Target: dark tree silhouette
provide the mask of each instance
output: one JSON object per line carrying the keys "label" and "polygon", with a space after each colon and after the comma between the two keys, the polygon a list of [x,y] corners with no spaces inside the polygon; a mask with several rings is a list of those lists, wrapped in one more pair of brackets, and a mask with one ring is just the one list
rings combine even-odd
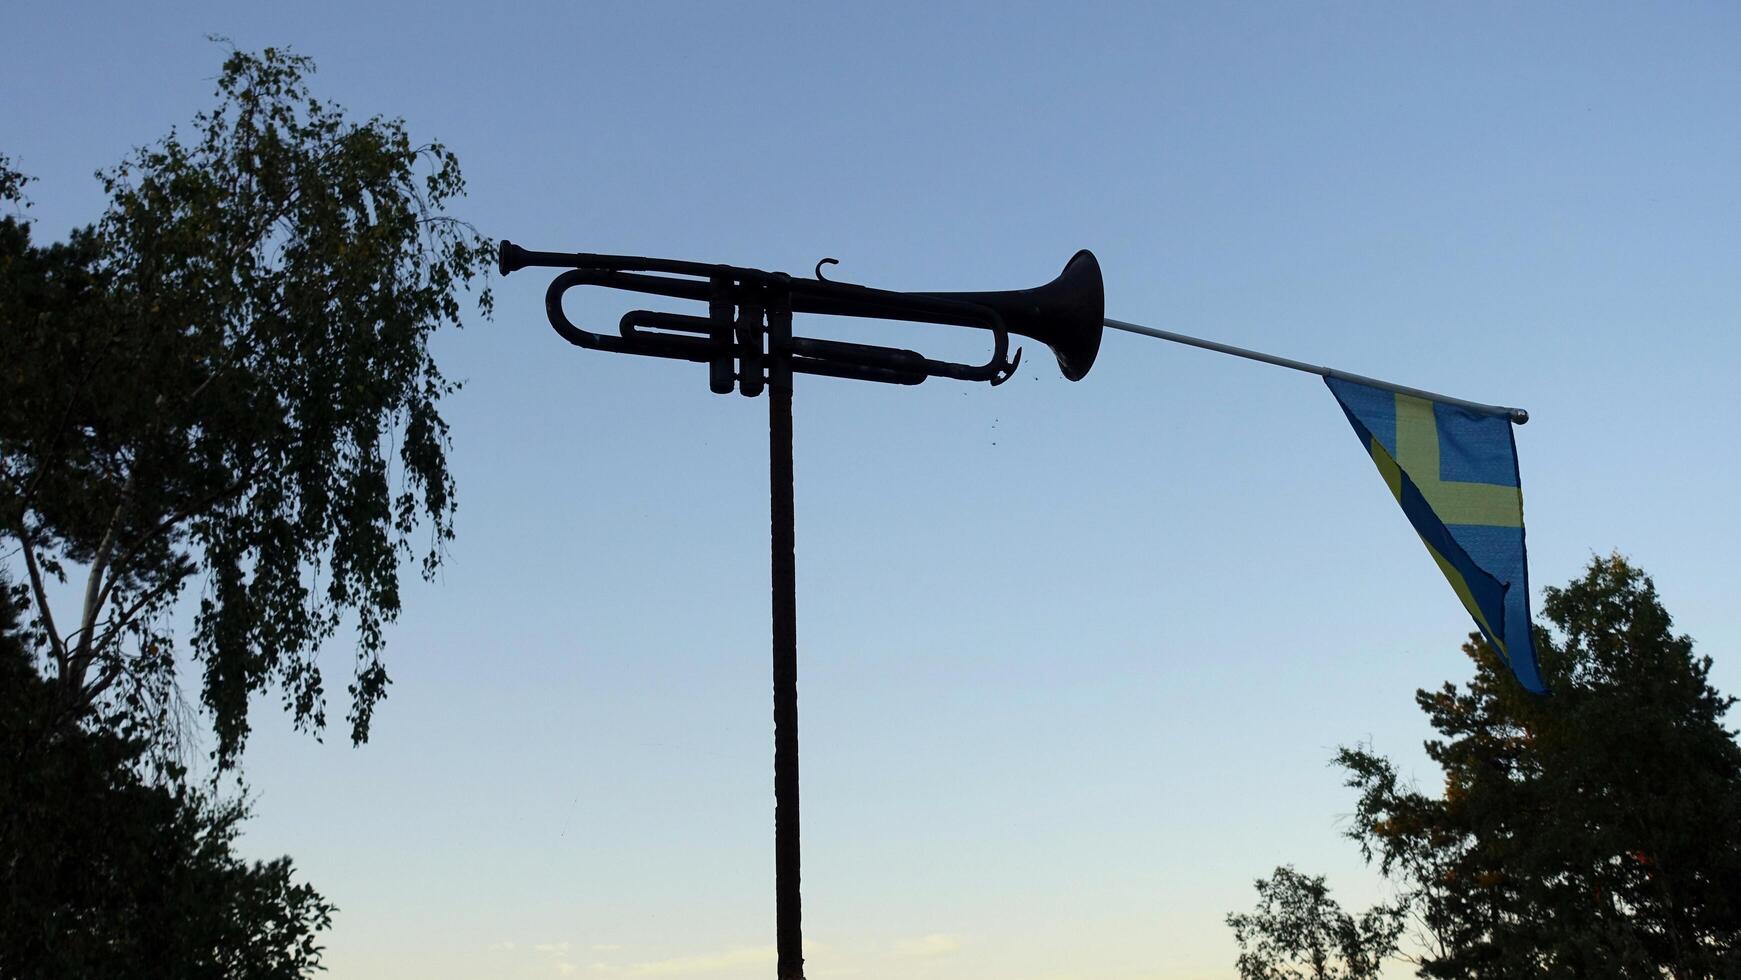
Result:
{"label": "dark tree silhouette", "polygon": [[1697,978],[1741,976],[1741,748],[1723,720],[1733,701],[1708,683],[1711,660],[1695,654],[1691,638],[1676,634],[1649,578],[1618,555],[1593,560],[1581,578],[1547,593],[1544,612],[1554,631],[1538,629],[1538,647],[1554,695],[1544,699],[1523,692],[1491,652],[1474,638],[1464,648],[1477,667],[1471,684],[1417,692],[1417,701],[1441,736],[1426,746],[1446,777],[1442,796],[1405,786],[1393,763],[1365,748],[1343,749],[1336,759],[1361,795],[1349,835],[1399,888],[1422,929],[1421,975],[1440,978],[1580,977]]}
{"label": "dark tree silhouette", "polygon": [[[29,224],[15,216],[0,217],[0,357],[7,396],[0,400],[0,534],[15,541],[19,586],[29,603],[28,642],[58,692],[62,726],[93,717],[163,738],[179,645],[163,614],[193,584],[201,598],[186,646],[203,667],[201,698],[215,727],[219,765],[232,765],[246,738],[250,695],[275,685],[299,728],[325,725],[326,681],[313,653],[348,620],[357,623],[356,658],[349,682],[350,736],[362,742],[387,683],[383,628],[400,610],[399,569],[410,558],[432,575],[451,533],[455,502],[440,401],[453,390],[427,350],[433,331],[460,322],[463,291],[490,265],[491,245],[443,209],[464,187],[456,159],[441,144],[415,144],[397,119],[353,120],[306,89],[307,59],[268,49],[229,54],[219,77],[215,108],[101,176],[112,202],[99,222],[47,247],[32,244]],[[0,165],[0,197],[18,200],[23,180]]]}
{"label": "dark tree silhouette", "polygon": [[[27,179],[0,155],[0,328],[0,554],[0,761],[0,977],[293,978],[319,968],[317,938],[334,908],[293,875],[289,859],[246,863],[232,849],[246,806],[194,785],[182,766],[175,681],[184,650],[203,668],[200,696],[215,732],[218,771],[235,765],[246,740],[250,697],[276,687],[298,728],[323,728],[327,690],[314,654],[346,621],[357,624],[357,654],[349,684],[350,737],[361,742],[387,685],[383,629],[400,611],[399,568],[414,560],[428,577],[440,565],[456,507],[440,401],[453,390],[427,349],[434,331],[459,324],[466,289],[490,267],[491,244],[443,210],[464,188],[456,159],[439,144],[415,144],[397,119],[353,120],[306,89],[307,60],[274,49],[226,57],[212,110],[100,176],[111,200],[100,221],[47,246],[35,243],[21,203]],[[199,600],[181,637],[169,612],[190,589]]]}
{"label": "dark tree silhouette", "polygon": [[144,779],[142,765],[147,743],[91,727],[55,723],[64,707],[54,684],[39,677],[18,631],[9,589],[0,599],[0,977],[61,978],[109,977],[286,980],[306,976],[320,965],[316,935],[329,924],[333,907],[307,885],[294,882],[290,860],[245,863],[231,851],[245,809],[241,801],[220,801],[184,785]]}
{"label": "dark tree silhouette", "polygon": [[1404,925],[1402,909],[1381,906],[1356,917],[1346,913],[1330,895],[1324,877],[1303,875],[1290,866],[1277,867],[1270,878],[1254,882],[1260,899],[1254,911],[1226,917],[1241,951],[1237,964],[1241,980],[1378,980],[1386,960],[1394,954]]}

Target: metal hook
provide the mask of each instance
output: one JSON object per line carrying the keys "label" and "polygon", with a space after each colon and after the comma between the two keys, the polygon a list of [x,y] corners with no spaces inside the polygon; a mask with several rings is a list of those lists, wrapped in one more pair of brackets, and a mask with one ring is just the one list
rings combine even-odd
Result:
{"label": "metal hook", "polygon": [[815,277],[818,281],[829,282],[822,272],[822,267],[826,265],[838,265],[840,261],[831,257],[821,259],[816,265],[814,272]]}

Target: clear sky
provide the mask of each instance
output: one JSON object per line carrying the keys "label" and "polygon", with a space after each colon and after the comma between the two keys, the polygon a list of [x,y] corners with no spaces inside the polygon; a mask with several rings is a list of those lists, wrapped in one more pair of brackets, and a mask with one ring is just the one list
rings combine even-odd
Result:
{"label": "clear sky", "polygon": [[[1741,12],[1728,4],[462,4],[432,3],[17,4],[0,39],[0,149],[30,174],[40,236],[94,219],[103,201],[91,173],[207,106],[226,34],[242,47],[289,46],[318,60],[317,90],[359,114],[393,114],[458,152],[472,188],[459,210],[487,233],[538,248],[664,255],[808,273],[818,257],[839,256],[836,278],[899,289],[1018,289],[1049,280],[1076,248],[1095,249],[1106,272],[1109,314],[1532,411],[1518,436],[1535,586],[1563,583],[1595,552],[1623,550],[1654,575],[1671,611],[1717,660],[1717,686],[1741,693],[1735,380],[1741,365]],[[1457,647],[1470,625],[1316,378],[1113,333],[1089,377],[1072,385],[1036,350],[1000,389],[934,380],[914,390],[805,377],[795,396],[806,929],[811,977],[1154,980],[1232,977],[1234,948],[1221,917],[1251,904],[1250,881],[1285,861],[1324,874],[1350,906],[1382,893],[1341,832],[1353,798],[1326,763],[1337,745],[1367,739],[1433,783],[1412,691],[1469,674]],[[438,584],[412,586],[388,656],[394,683],[366,748],[294,736],[267,698],[245,764],[259,803],[244,846],[261,857],[286,853],[341,910],[326,945],[333,978],[769,977],[773,943],[765,402],[709,395],[702,367],[575,350],[544,324],[541,274],[498,282],[499,315],[438,341],[445,369],[468,384],[450,405],[461,508],[453,559]],[[975,354],[974,338],[893,327],[873,334],[942,353]],[[607,326],[640,297],[596,294],[572,305],[576,317]],[[325,662],[344,677],[350,645],[337,642]]]}

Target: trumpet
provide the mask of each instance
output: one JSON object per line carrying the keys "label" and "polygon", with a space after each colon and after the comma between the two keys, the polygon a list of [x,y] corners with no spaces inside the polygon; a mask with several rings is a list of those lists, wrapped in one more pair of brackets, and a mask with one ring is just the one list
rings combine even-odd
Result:
{"label": "trumpet", "polygon": [[[728,265],[621,255],[530,251],[504,239],[499,248],[498,269],[505,276],[526,267],[563,268],[546,289],[546,312],[553,329],[571,344],[590,349],[708,363],[710,390],[754,396],[785,371],[912,386],[934,376],[1001,384],[1015,374],[1022,352],[1009,353],[1011,333],[1042,342],[1054,353],[1064,377],[1073,381],[1085,376],[1098,354],[1103,326],[1104,290],[1099,264],[1091,251],[1078,251],[1054,280],[1036,288],[993,292],[900,292],[829,280],[822,275],[829,258],[817,263],[813,279]],[[937,360],[908,349],[793,336],[790,321],[799,313],[925,323],[989,330],[993,347],[987,361],[975,364]],[[633,309],[622,315],[616,335],[590,331],[573,324],[562,307],[565,293],[579,286],[595,286],[707,303],[707,316]]]}

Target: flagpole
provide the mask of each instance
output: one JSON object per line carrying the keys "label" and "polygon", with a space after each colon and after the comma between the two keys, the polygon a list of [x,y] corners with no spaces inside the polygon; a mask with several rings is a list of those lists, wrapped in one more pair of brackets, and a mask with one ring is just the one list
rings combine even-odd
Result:
{"label": "flagpole", "polygon": [[1106,317],[1102,322],[1107,327],[1244,358],[1330,378],[1339,379],[1460,407],[1479,413],[1503,417],[1518,425],[1526,424],[1530,416],[1524,409],[1479,403],[1288,358]]}

